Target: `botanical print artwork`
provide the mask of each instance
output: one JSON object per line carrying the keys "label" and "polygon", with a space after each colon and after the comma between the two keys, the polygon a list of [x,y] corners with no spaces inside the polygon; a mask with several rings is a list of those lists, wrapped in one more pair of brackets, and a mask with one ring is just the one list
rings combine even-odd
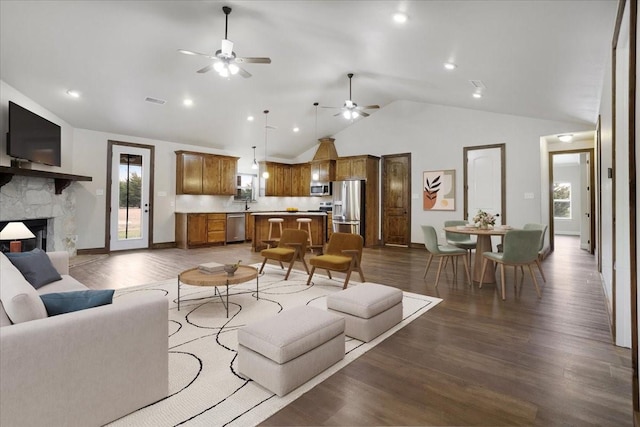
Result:
{"label": "botanical print artwork", "polygon": [[423,210],[446,210],[455,211],[455,170],[442,170],[440,171],[427,171],[423,172]]}

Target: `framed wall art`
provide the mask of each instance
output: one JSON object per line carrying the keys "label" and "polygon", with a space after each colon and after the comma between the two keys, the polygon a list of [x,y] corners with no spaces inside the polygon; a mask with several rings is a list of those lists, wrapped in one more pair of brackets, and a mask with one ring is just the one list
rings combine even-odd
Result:
{"label": "framed wall art", "polygon": [[434,210],[455,211],[455,170],[441,170],[437,171],[427,171],[423,172],[423,210]]}

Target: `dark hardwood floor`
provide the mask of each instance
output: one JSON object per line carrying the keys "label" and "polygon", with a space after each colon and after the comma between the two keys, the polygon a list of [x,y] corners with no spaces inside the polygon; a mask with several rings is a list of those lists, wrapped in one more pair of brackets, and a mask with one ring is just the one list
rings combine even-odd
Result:
{"label": "dark hardwood floor", "polygon": [[[460,273],[455,283],[449,270],[441,277],[438,289],[433,286],[436,269],[433,265],[426,280],[422,278],[426,261],[426,251],[421,249],[387,248],[364,249],[363,266],[367,281],[392,285],[407,291],[444,298],[442,303],[402,329],[264,422],[268,426],[302,425],[579,425],[632,426],[631,383],[631,350],[612,346],[607,311],[594,257],[579,249],[577,238],[556,235],[556,250],[542,263],[546,276],[542,299],[538,299],[529,276],[514,287],[512,269],[508,275],[507,300],[502,302],[494,285],[468,286]],[[247,244],[234,244],[223,247],[190,250],[172,249],[136,251],[117,253],[71,269],[72,275],[93,289],[120,288],[175,277],[180,271],[202,262],[243,260],[245,264],[262,261]]]}

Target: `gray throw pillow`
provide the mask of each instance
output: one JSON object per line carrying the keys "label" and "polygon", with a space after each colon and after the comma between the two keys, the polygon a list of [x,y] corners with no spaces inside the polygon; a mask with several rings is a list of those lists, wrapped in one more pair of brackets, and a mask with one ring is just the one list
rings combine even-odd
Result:
{"label": "gray throw pillow", "polygon": [[10,252],[5,254],[11,262],[22,274],[29,283],[36,289],[54,281],[61,280],[62,278],[51,262],[46,253],[40,249],[37,248],[29,252]]}

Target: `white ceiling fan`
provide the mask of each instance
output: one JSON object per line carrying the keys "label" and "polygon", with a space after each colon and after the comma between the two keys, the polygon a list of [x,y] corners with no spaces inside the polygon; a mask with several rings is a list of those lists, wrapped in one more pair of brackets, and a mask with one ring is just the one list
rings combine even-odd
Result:
{"label": "white ceiling fan", "polygon": [[237,64],[251,63],[264,64],[271,64],[271,59],[267,57],[237,57],[233,49],[233,42],[227,38],[228,22],[228,17],[232,10],[231,7],[223,6],[222,10],[225,14],[225,36],[221,43],[221,49],[217,50],[214,55],[211,55],[183,49],[178,50],[182,54],[203,56],[215,60],[211,64],[197,71],[197,73],[205,73],[213,69],[222,77],[227,77],[238,74],[245,78],[251,77],[251,74]]}
{"label": "white ceiling fan", "polygon": [[333,116],[337,116],[342,115],[345,119],[352,120],[360,116],[365,117],[371,115],[363,110],[370,109],[380,109],[379,105],[358,106],[355,102],[352,101],[352,91],[351,84],[354,73],[348,73],[347,76],[349,79],[349,99],[345,100],[343,107],[321,107],[324,108],[338,108],[342,111]]}

